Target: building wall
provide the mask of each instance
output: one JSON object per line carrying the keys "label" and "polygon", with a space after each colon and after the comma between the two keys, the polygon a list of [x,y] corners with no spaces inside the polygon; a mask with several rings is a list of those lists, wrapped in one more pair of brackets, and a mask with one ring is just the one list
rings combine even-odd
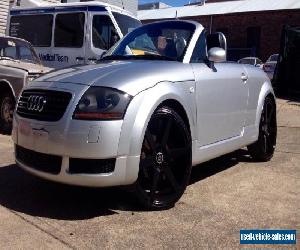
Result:
{"label": "building wall", "polygon": [[[300,9],[296,10],[267,11],[261,12],[253,12],[221,15],[207,16],[188,17],[187,20],[194,20],[200,22],[209,32],[210,28],[210,24],[212,23],[212,32],[219,31],[223,31],[226,36],[229,48],[247,48],[247,28],[252,27],[260,27],[260,31],[259,50],[256,55],[264,61],[272,54],[279,52],[281,32],[284,25],[296,26],[300,27]],[[151,21],[144,20],[143,23],[148,23]],[[156,20],[151,20],[152,22]]]}
{"label": "building wall", "polygon": [[9,0],[1,0],[0,3],[0,35],[4,35],[5,33],[6,26],[7,20],[8,11],[9,7]]}
{"label": "building wall", "polygon": [[138,6],[138,0],[102,0],[100,1],[105,2],[114,5],[118,6],[127,10],[131,12],[136,15]]}

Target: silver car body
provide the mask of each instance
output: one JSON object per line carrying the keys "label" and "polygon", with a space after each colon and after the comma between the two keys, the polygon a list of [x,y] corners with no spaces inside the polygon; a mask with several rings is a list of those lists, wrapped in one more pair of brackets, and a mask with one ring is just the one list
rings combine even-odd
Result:
{"label": "silver car body", "polygon": [[[251,66],[232,63],[215,63],[215,70],[202,63],[190,63],[191,56],[199,36],[204,30],[203,26],[195,22],[189,22],[194,24],[196,28],[182,62],[158,61],[111,61],[93,65],[74,67],[52,72],[39,78],[27,87],[27,90],[34,89],[57,90],[72,93],[72,98],[62,119],[57,122],[45,122],[24,118],[16,113],[14,117],[13,139],[15,144],[27,149],[46,154],[63,156],[61,171],[57,176],[36,170],[16,160],[18,165],[35,175],[51,180],[76,185],[100,187],[108,186],[127,185],[134,183],[138,177],[141,147],[147,125],[153,113],[159,105],[166,101],[176,103],[184,110],[188,120],[192,141],[192,161],[194,165],[233,151],[257,141],[260,117],[265,97],[270,94],[274,95],[269,79],[261,70]],[[83,121],[71,119],[75,109],[81,97],[90,86],[106,86],[126,92],[133,97],[128,107],[123,120],[113,121]],[[116,158],[115,170],[111,173],[105,174],[69,174],[69,158],[98,159]]]}

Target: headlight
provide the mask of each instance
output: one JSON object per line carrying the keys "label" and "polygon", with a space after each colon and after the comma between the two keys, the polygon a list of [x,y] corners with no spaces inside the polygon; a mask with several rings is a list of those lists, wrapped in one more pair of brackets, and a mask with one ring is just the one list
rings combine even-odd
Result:
{"label": "headlight", "polygon": [[81,98],[78,104],[73,115],[73,119],[84,120],[122,120],[126,111],[127,107],[133,97],[121,91],[115,89],[102,87],[90,87],[84,94]]}

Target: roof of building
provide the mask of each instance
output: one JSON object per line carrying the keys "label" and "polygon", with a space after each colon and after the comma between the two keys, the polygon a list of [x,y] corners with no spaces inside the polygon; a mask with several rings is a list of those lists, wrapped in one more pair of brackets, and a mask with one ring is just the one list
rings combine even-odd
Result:
{"label": "roof of building", "polygon": [[268,11],[283,10],[300,9],[300,0],[240,0],[238,1],[231,1],[219,2],[207,3],[201,6],[189,6],[175,7],[163,9],[149,10],[144,10],[138,11],[138,18],[141,20],[151,20],[168,19],[178,17],[183,17],[200,16],[225,14],[247,12],[253,12]]}
{"label": "roof of building", "polygon": [[139,4],[138,7],[139,10],[143,10],[158,9],[171,7],[171,6],[166,4],[162,2],[151,2],[153,3],[149,3]]}

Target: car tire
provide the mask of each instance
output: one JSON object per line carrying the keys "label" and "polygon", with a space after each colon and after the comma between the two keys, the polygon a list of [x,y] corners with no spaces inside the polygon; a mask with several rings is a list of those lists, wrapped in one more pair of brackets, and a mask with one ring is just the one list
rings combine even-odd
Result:
{"label": "car tire", "polygon": [[0,133],[10,135],[12,131],[13,111],[14,113],[15,103],[15,99],[13,95],[9,93],[4,93],[0,95]]}
{"label": "car tire", "polygon": [[268,95],[265,100],[261,116],[259,128],[259,133],[258,140],[253,144],[248,146],[248,150],[253,160],[258,161],[263,161],[261,162],[269,161],[273,156],[275,149],[276,145],[277,133],[277,125],[276,110],[276,106],[275,102],[273,98]]}
{"label": "car tire", "polygon": [[161,210],[173,207],[183,194],[189,182],[192,165],[192,160],[191,139],[189,130],[183,120],[173,109],[164,106],[156,110],[149,122],[146,130],[141,152],[138,180],[135,185],[135,190],[139,200],[144,207],[148,210]]}

